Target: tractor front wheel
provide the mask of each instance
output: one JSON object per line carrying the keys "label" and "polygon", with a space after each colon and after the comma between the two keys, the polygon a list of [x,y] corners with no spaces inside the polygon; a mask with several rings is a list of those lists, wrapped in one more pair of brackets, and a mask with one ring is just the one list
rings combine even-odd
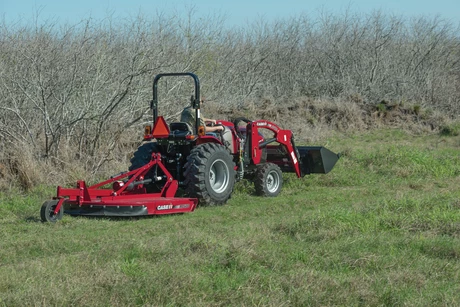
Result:
{"label": "tractor front wheel", "polygon": [[54,212],[58,203],[58,200],[50,200],[45,202],[44,202],[41,208],[40,214],[41,216],[41,220],[44,222],[49,222],[54,223],[62,219],[64,211],[64,206],[61,206],[61,207],[58,213],[56,215]]}
{"label": "tractor front wheel", "polygon": [[232,157],[226,148],[220,144],[210,143],[205,143],[192,149],[185,165],[185,170],[184,174],[185,178],[186,192],[190,197],[199,198],[199,205],[212,206],[225,204],[230,197],[235,183],[235,166]]}
{"label": "tractor front wheel", "polygon": [[254,184],[257,195],[271,197],[277,196],[281,190],[283,181],[281,169],[275,164],[271,163],[266,163],[259,166],[258,164],[254,180]]}

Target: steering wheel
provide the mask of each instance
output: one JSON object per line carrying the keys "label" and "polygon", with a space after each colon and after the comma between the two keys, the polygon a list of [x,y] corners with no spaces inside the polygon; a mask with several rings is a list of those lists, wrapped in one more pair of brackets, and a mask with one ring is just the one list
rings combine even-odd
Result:
{"label": "steering wheel", "polygon": [[251,122],[250,120],[244,117],[238,117],[233,120],[233,122],[235,130],[240,138],[244,138],[245,137],[240,130],[238,124],[242,121],[248,124]]}

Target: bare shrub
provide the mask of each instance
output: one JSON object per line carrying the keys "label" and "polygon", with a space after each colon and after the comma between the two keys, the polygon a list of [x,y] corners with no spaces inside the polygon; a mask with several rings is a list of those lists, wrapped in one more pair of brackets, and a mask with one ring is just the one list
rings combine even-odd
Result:
{"label": "bare shrub", "polygon": [[[348,11],[335,15],[325,13],[315,19],[302,15],[270,22],[256,20],[246,28],[224,29],[223,18],[217,15],[200,20],[192,9],[185,19],[160,13],[151,17],[139,16],[129,20],[117,21],[109,17],[100,21],[89,19],[74,25],[49,22],[29,24],[0,22],[0,135],[0,161],[8,171],[1,171],[3,179],[11,175],[26,190],[38,182],[48,182],[68,171],[70,177],[89,176],[94,179],[128,163],[129,154],[141,139],[142,125],[152,120],[149,108],[153,75],[164,72],[190,71],[199,74],[203,92],[212,102],[206,111],[209,116],[227,119],[244,116],[250,119],[266,118],[294,131],[296,137],[312,141],[332,130],[347,131],[369,129],[384,126],[410,126],[431,131],[439,128],[437,112],[453,118],[459,115],[460,91],[459,85],[460,63],[458,27],[438,17],[406,19],[376,11],[370,14],[355,14]],[[168,120],[175,118],[191,94],[190,83],[184,79],[160,82],[162,96],[171,97],[160,102],[160,111]],[[382,100],[394,102],[404,102],[413,107],[399,106],[393,110],[379,110],[374,107]],[[44,181],[40,168],[62,168]],[[422,110],[434,110],[430,115]]]}
{"label": "bare shrub", "polygon": [[19,147],[11,147],[6,154],[4,152],[4,159],[2,159],[2,165],[6,165],[8,167],[3,167],[3,172],[2,176],[5,181],[3,184],[10,183],[8,186],[16,185],[26,191],[40,184],[46,183],[46,177],[48,173],[47,169],[42,167],[42,163],[39,163],[38,160],[30,149]]}

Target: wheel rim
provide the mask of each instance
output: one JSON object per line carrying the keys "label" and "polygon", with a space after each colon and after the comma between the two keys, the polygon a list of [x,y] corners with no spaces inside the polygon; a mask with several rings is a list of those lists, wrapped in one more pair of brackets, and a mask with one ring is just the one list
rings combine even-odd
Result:
{"label": "wheel rim", "polygon": [[209,176],[209,181],[212,189],[217,193],[221,193],[226,190],[227,187],[229,183],[229,170],[226,164],[223,160],[219,159],[215,160],[211,166]]}
{"label": "wheel rim", "polygon": [[272,193],[276,192],[280,185],[280,179],[278,173],[274,171],[272,171],[267,175],[266,184],[267,190],[271,193]]}
{"label": "wheel rim", "polygon": [[54,221],[58,219],[57,218],[59,213],[58,214],[54,214],[54,210],[55,210],[57,205],[52,205],[51,207],[50,205],[47,211],[47,214],[48,218],[50,221]]}

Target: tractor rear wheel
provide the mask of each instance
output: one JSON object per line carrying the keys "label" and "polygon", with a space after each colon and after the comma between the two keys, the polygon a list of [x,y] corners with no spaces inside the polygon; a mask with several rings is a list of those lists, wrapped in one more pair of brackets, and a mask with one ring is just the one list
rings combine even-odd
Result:
{"label": "tractor rear wheel", "polygon": [[[151,161],[152,153],[160,152],[160,149],[157,143],[153,142],[145,143],[139,147],[132,157],[130,161],[131,165],[128,170],[131,171],[141,167],[147,164]],[[161,187],[157,186],[154,182],[149,184],[145,185],[146,188],[149,193],[152,193],[161,191]],[[145,179],[154,176],[151,171],[145,175]]]}
{"label": "tractor rear wheel", "polygon": [[131,162],[131,166],[129,167],[129,171],[139,168],[149,163],[151,159],[152,155],[152,153],[160,151],[157,143],[152,142],[150,143],[146,143],[140,146],[134,154],[130,161]]}
{"label": "tractor rear wheel", "polygon": [[277,196],[281,190],[283,181],[281,169],[275,164],[271,163],[266,163],[258,166],[254,178],[254,184],[257,195],[271,197]]}
{"label": "tractor rear wheel", "polygon": [[55,210],[58,203],[58,200],[49,200],[45,202],[44,202],[41,208],[40,213],[42,222],[49,222],[54,223],[62,219],[64,211],[64,206],[62,206],[57,214],[54,214],[54,210]]}
{"label": "tractor rear wheel", "polygon": [[199,205],[210,206],[225,204],[230,197],[234,186],[236,173],[235,172],[235,164],[232,157],[226,148],[220,144],[210,143],[204,143],[192,149],[185,165],[184,177],[185,176],[186,193],[190,197],[199,198]]}

